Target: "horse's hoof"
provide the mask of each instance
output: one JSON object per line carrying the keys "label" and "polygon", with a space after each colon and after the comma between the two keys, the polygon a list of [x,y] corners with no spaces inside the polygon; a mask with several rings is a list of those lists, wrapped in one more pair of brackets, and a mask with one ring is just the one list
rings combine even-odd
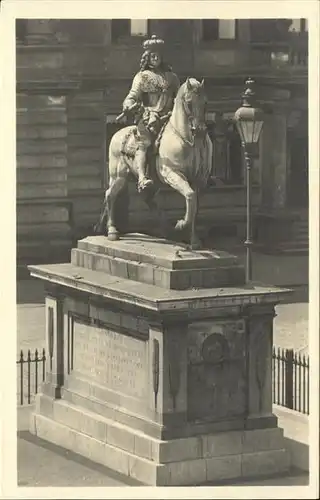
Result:
{"label": "horse's hoof", "polygon": [[181,219],[182,220],[178,220],[175,226],[175,229],[179,231],[180,231],[184,230],[187,226],[187,224],[185,220]]}
{"label": "horse's hoof", "polygon": [[200,250],[202,247],[201,241],[197,241],[190,244],[190,250],[193,251]]}
{"label": "horse's hoof", "polygon": [[98,224],[97,224],[93,227],[93,231],[95,234],[102,235],[103,233],[103,232],[100,225]]}
{"label": "horse's hoof", "polygon": [[114,230],[109,230],[108,233],[108,239],[111,241],[115,241],[119,240],[119,235],[118,231]]}

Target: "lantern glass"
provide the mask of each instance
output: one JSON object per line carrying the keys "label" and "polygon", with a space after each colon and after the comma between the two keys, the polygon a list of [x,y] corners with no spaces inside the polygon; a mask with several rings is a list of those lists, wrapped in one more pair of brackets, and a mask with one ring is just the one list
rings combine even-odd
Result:
{"label": "lantern glass", "polygon": [[245,143],[247,144],[251,144],[253,142],[254,128],[254,121],[246,121],[242,122],[243,131],[245,139]]}
{"label": "lantern glass", "polygon": [[243,133],[242,124],[240,121],[236,121],[236,124],[238,132],[240,136],[241,142],[243,144],[245,144],[245,138]]}
{"label": "lantern glass", "polygon": [[263,121],[261,120],[259,120],[254,123],[253,137],[252,140],[253,143],[258,143],[259,139],[263,124]]}
{"label": "lantern glass", "polygon": [[263,124],[263,120],[256,121],[252,120],[243,120],[240,118],[236,123],[238,131],[240,135],[241,141],[245,144],[255,144],[258,142]]}

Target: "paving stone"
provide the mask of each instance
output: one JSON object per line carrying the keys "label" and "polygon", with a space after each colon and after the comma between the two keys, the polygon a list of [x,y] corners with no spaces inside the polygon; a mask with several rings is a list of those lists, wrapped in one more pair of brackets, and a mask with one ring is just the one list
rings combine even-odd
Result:
{"label": "paving stone", "polygon": [[254,452],[255,453],[246,453],[242,455],[242,473],[243,477],[252,477],[260,475],[265,475],[277,473],[283,473],[288,470],[290,465],[289,460],[289,456],[288,452],[284,449],[278,449],[278,450]]}

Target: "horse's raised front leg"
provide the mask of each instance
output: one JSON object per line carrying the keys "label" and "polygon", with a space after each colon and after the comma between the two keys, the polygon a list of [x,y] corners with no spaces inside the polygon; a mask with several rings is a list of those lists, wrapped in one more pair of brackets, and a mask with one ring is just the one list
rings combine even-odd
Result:
{"label": "horse's raised front leg", "polygon": [[159,171],[163,181],[179,193],[185,198],[186,206],[186,210],[184,218],[177,221],[175,228],[178,230],[182,230],[189,228],[191,232],[191,246],[195,249],[197,239],[196,238],[194,224],[195,226],[195,219],[197,211],[197,193],[192,188],[186,178],[179,172],[172,170],[169,166],[162,165]]}

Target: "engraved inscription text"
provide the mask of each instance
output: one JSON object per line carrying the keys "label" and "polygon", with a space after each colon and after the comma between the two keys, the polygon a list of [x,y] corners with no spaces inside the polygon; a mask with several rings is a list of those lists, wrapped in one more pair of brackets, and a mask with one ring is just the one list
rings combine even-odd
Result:
{"label": "engraved inscription text", "polygon": [[88,325],[75,321],[74,326],[74,370],[80,373],[100,385],[104,385],[108,389],[139,398],[144,398],[146,389],[146,357],[147,347],[145,342],[108,329],[95,326]]}

